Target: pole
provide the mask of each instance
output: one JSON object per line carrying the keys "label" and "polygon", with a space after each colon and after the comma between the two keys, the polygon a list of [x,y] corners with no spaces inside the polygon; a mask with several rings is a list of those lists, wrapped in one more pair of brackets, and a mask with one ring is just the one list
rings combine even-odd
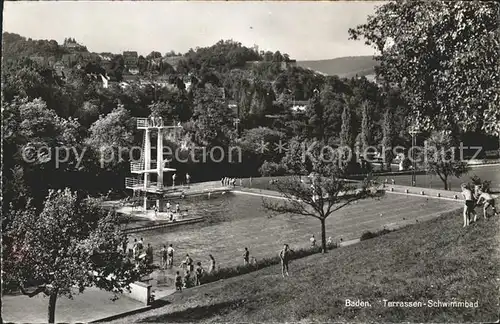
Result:
{"label": "pole", "polygon": [[412,162],[413,166],[412,171],[412,186],[416,186],[416,166],[415,155],[416,139],[416,135],[414,130],[412,133]]}
{"label": "pole", "polygon": [[145,128],[145,145],[144,150],[145,148],[144,157],[144,190],[145,194],[144,199],[144,209],[146,213],[147,211],[147,190],[149,179],[149,175],[147,171],[148,170],[150,169],[151,165],[151,142],[149,128]]}

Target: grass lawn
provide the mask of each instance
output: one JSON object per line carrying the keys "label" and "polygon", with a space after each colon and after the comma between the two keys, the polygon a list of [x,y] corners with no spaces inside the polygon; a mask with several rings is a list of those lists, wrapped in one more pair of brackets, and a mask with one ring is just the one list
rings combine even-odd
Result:
{"label": "grass lawn", "polygon": [[[293,261],[290,266],[291,277],[281,278],[279,266],[274,266],[255,272],[176,293],[166,298],[168,305],[115,321],[120,322],[287,322],[295,321],[416,322],[492,322],[497,320],[499,315],[500,258],[499,237],[500,221],[498,217],[483,221],[463,230],[461,216],[457,211],[442,217],[413,225],[392,233],[354,245],[330,251],[327,255],[316,255]],[[425,307],[417,308],[383,307],[383,299],[394,301],[478,301],[479,308],[433,308]],[[345,306],[345,299],[369,301],[371,307],[361,308]]]}

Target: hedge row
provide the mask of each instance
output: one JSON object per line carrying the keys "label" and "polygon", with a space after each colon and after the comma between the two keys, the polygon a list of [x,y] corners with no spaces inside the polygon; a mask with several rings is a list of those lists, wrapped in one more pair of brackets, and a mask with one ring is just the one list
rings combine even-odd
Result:
{"label": "hedge row", "polygon": [[[208,283],[223,279],[227,279],[233,277],[256,271],[269,266],[280,264],[281,261],[279,255],[273,257],[265,258],[258,260],[253,264],[244,265],[240,265],[232,267],[221,268],[211,273],[205,273],[200,280],[201,284]],[[303,248],[295,250],[291,253],[291,260],[293,260],[301,258],[322,252],[321,246],[315,246],[317,247]],[[330,250],[337,248],[337,245],[332,244],[326,248]]]}

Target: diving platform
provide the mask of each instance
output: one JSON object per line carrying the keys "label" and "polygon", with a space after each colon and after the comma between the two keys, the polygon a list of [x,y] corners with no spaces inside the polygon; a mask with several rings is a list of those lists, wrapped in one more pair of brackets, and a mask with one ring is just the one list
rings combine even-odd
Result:
{"label": "diving platform", "polygon": [[[125,188],[133,191],[135,197],[137,193],[143,198],[143,207],[147,212],[148,202],[148,194],[154,194],[157,208],[161,212],[163,209],[163,197],[165,193],[176,190],[175,185],[176,169],[168,166],[172,159],[168,156],[166,157],[163,151],[165,138],[176,140],[180,135],[182,128],[179,123],[172,122],[168,126],[161,117],[150,117],[148,118],[136,118],[136,123],[137,129],[144,130],[144,134],[141,153],[139,161],[132,161],[130,164],[130,173],[137,175],[139,178],[125,178]],[[167,186],[164,183],[164,173],[173,173],[172,178],[173,186]],[[156,136],[156,145],[152,145],[152,139]],[[156,183],[150,180],[153,176]]]}

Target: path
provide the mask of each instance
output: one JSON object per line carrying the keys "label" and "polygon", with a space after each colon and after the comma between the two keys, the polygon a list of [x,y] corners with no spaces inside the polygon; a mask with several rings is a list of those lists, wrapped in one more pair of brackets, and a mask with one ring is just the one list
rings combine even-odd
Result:
{"label": "path", "polygon": [[[95,288],[89,288],[82,294],[75,294],[74,299],[70,300],[65,297],[59,297],[56,306],[56,322],[62,323],[89,322],[117,314],[144,308],[144,304],[126,297],[122,297],[115,301],[111,301],[112,294]],[[4,322],[27,323],[47,323],[48,297],[44,297],[43,293],[31,298],[23,295],[6,295],[2,296],[2,318]]]}

